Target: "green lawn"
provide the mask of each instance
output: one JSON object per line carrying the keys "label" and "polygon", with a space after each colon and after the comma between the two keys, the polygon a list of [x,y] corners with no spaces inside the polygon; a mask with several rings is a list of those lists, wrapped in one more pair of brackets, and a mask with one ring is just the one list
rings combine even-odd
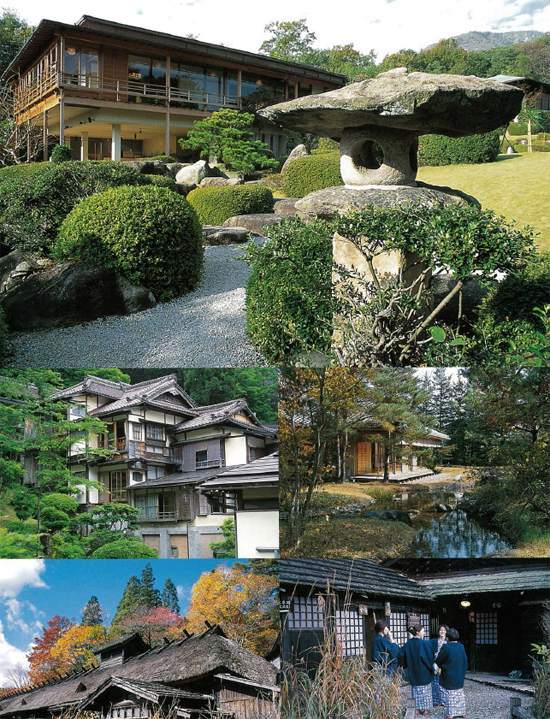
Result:
{"label": "green lawn", "polygon": [[477,165],[454,165],[438,167],[421,167],[418,174],[419,179],[430,184],[444,185],[462,190],[476,197],[483,206],[516,221],[520,227],[528,223],[540,233],[537,239],[539,247],[550,250],[550,206],[548,189],[550,174],[550,153],[537,152],[527,155],[501,156],[497,162]]}

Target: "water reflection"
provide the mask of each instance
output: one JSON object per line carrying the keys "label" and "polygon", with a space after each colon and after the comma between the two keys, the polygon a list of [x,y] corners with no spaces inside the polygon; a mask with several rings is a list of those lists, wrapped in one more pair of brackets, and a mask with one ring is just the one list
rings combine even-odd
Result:
{"label": "water reflection", "polygon": [[429,524],[418,531],[411,548],[412,556],[423,557],[467,558],[472,557],[485,557],[510,549],[511,545],[494,532],[485,529],[475,521],[470,518],[463,510],[456,509],[432,520]]}

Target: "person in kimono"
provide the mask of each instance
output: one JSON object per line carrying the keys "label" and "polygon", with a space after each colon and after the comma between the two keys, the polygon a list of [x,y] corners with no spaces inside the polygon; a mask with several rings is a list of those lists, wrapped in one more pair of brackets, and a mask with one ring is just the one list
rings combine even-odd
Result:
{"label": "person in kimono", "polygon": [[434,707],[442,706],[443,702],[440,690],[439,674],[440,670],[435,661],[443,645],[447,643],[447,639],[446,636],[448,628],[446,625],[439,625],[438,637],[430,640],[434,651],[434,676],[432,680],[432,695]]}
{"label": "person in kimono", "polygon": [[447,644],[443,645],[436,659],[436,664],[441,668],[440,683],[440,688],[444,709],[445,719],[453,719],[457,717],[466,717],[466,706],[464,690],[464,684],[467,667],[467,657],[463,644],[459,642],[460,636],[458,631],[450,627],[447,632]]}
{"label": "person in kimono", "polygon": [[378,620],[375,624],[375,630],[376,634],[373,642],[372,651],[372,661],[383,666],[386,672],[390,676],[394,674],[398,667],[398,663],[397,659],[399,651],[399,645],[394,642],[392,635],[387,622],[383,620]]}
{"label": "person in kimono", "polygon": [[411,687],[417,716],[425,716],[433,707],[432,686],[434,658],[434,650],[431,642],[424,640],[425,629],[419,625],[411,625],[408,630],[410,637],[399,652],[399,663],[407,670],[407,674]]}

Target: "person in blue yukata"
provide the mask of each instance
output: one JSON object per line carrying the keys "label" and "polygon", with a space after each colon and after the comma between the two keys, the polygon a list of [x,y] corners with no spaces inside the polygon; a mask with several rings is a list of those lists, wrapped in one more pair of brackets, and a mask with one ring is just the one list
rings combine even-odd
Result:
{"label": "person in blue yukata", "polygon": [[434,674],[434,651],[432,643],[424,640],[425,629],[421,626],[414,623],[408,630],[410,637],[399,652],[399,663],[407,670],[407,674],[411,687],[417,716],[424,716],[433,708],[432,681]]}
{"label": "person in blue yukata", "polygon": [[390,676],[394,674],[398,667],[398,663],[397,659],[399,651],[399,645],[393,641],[393,638],[387,622],[383,620],[378,620],[375,624],[375,629],[376,635],[373,642],[372,653],[372,661],[383,666],[386,672]]}
{"label": "person in blue yukata", "polygon": [[[434,707],[443,706],[443,701],[440,689],[439,673],[440,671],[439,667],[434,662],[434,676],[432,680],[432,695]],[[448,627],[445,625],[440,625],[438,631],[438,637],[430,640],[434,651],[434,660],[436,659],[441,649],[447,642],[447,638],[446,638]]]}
{"label": "person in blue yukata", "polygon": [[450,627],[447,632],[448,643],[442,647],[436,659],[436,664],[441,668],[440,687],[445,713],[445,719],[453,719],[457,717],[466,717],[466,706],[464,690],[464,682],[468,666],[466,653],[463,644],[459,642],[460,636],[458,631]]}

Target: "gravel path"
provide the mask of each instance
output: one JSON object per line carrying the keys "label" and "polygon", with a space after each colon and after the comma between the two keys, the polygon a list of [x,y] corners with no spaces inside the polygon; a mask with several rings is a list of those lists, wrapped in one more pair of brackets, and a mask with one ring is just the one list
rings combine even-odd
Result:
{"label": "gravel path", "polygon": [[[509,719],[510,713],[510,697],[522,697],[522,706],[527,707],[532,703],[530,698],[516,692],[485,685],[467,680],[465,684],[467,719]],[[443,719],[444,715],[442,708],[436,708],[428,716],[432,719]],[[407,699],[407,707],[415,706],[410,697],[410,686],[402,689],[403,694]]]}
{"label": "gravel path", "polygon": [[13,349],[12,365],[19,367],[108,367],[112,366],[135,367],[221,367],[262,365],[266,362],[256,353],[245,335],[245,287],[250,269],[241,258],[244,253],[244,245],[206,246],[204,277],[200,288],[172,302],[160,304],[152,309],[126,316],[112,316],[72,327],[13,334],[11,338]]}

